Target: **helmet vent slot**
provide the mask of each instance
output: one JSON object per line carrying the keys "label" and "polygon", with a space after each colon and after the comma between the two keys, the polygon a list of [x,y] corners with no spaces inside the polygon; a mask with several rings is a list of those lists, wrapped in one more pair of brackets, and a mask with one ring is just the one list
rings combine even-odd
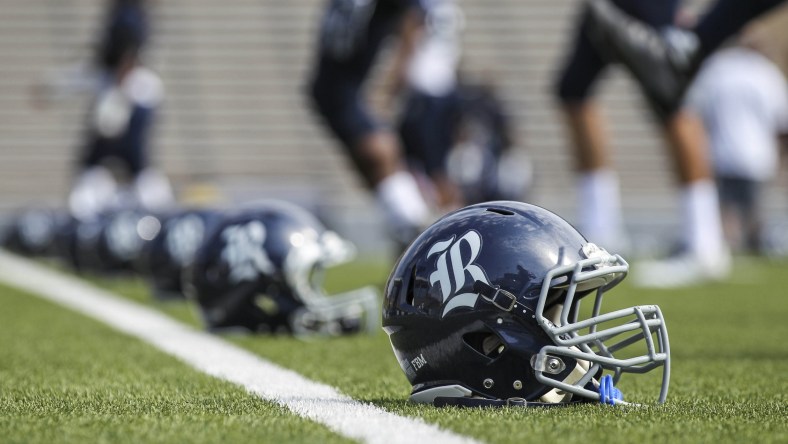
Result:
{"label": "helmet vent slot", "polygon": [[498,208],[487,208],[486,211],[492,212],[498,214],[506,216],[511,216],[515,214],[511,211],[506,210]]}
{"label": "helmet vent slot", "polygon": [[414,299],[415,295],[416,269],[414,268],[411,274],[411,276],[408,282],[408,287],[406,293],[405,299],[405,303],[410,306],[413,306]]}
{"label": "helmet vent slot", "polygon": [[503,342],[497,335],[487,331],[478,331],[465,334],[463,337],[463,341],[470,347],[478,353],[490,359],[494,359],[501,355],[506,348]]}

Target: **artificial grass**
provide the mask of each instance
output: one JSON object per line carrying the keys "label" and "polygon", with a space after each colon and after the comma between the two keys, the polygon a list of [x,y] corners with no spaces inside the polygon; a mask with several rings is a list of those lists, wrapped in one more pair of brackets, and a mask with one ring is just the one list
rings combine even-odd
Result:
{"label": "artificial grass", "polygon": [[[374,403],[396,413],[422,418],[451,430],[489,442],[517,443],[548,439],[564,442],[757,442],[788,442],[788,341],[788,323],[784,320],[788,312],[788,263],[763,260],[739,260],[732,279],[725,282],[669,291],[637,290],[624,283],[605,298],[610,308],[643,304],[659,304],[669,326],[673,364],[670,395],[667,404],[642,408],[614,408],[597,405],[587,405],[548,409],[442,409],[406,403],[409,387],[393,356],[385,334],[358,337],[304,340],[285,337],[226,336],[228,340],[313,379],[333,385],[357,399]],[[146,303],[186,322],[198,325],[199,320],[186,302],[166,303],[152,301],[140,280],[97,279],[97,283],[127,297]],[[382,286],[388,267],[368,262],[345,267],[329,277],[327,285],[333,292],[370,283]],[[658,382],[658,374],[640,378],[627,375],[631,382],[623,386],[628,399],[640,399],[653,392]],[[145,418],[145,402],[167,405],[169,396],[177,399],[179,393],[170,393],[161,398],[139,401],[138,412]],[[60,309],[51,308],[53,318],[74,316]],[[96,388],[115,385],[114,379],[108,374]],[[281,441],[301,441],[300,436],[283,436]],[[226,418],[234,418],[232,406],[227,404]],[[229,404],[253,402],[248,400],[227,399]],[[217,382],[221,390],[239,390]],[[45,425],[48,415],[40,415],[38,420]],[[205,380],[205,376],[193,374],[189,377]],[[0,334],[7,335],[7,329],[0,326]],[[170,433],[171,440],[179,440],[176,433]],[[0,421],[0,437],[6,426]],[[221,412],[214,420],[221,424]],[[278,410],[280,418],[288,415]],[[155,430],[156,423],[146,425]]]}
{"label": "artificial grass", "polygon": [[[604,303],[612,308],[644,304],[659,304],[667,320],[672,350],[672,373],[670,393],[667,404],[642,408],[612,408],[594,404],[564,408],[540,409],[437,409],[430,406],[414,406],[405,402],[409,387],[391,352],[385,334],[364,338],[336,339],[305,342],[292,339],[257,337],[231,338],[234,342],[315,379],[334,385],[352,396],[378,404],[394,412],[423,418],[451,430],[490,442],[511,443],[529,442],[535,436],[552,437],[560,442],[722,443],[727,442],[788,442],[788,341],[788,300],[786,263],[760,260],[739,263],[738,271],[730,281],[677,290],[645,291],[623,284],[609,293]],[[621,383],[629,399],[655,399],[660,373],[646,375],[625,375]]]}
{"label": "artificial grass", "polygon": [[101,324],[5,286],[0,286],[0,367],[0,443],[44,442],[48,443],[71,442],[151,443],[276,442],[349,442],[322,426],[295,416],[282,407],[246,393],[243,389],[200,373],[144,343],[116,332]]}

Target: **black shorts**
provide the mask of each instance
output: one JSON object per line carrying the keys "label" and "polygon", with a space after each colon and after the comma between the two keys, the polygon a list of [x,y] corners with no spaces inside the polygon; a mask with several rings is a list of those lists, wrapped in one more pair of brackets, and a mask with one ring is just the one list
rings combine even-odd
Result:
{"label": "black shorts", "polygon": [[80,162],[81,167],[85,169],[95,166],[105,164],[112,159],[124,168],[133,178],[148,166],[147,147],[155,111],[151,108],[135,106],[132,112],[126,131],[116,138],[105,138],[92,133],[88,136],[88,140]]}
{"label": "black shorts", "polygon": [[359,46],[348,58],[339,60],[323,50],[323,46],[318,42],[318,54],[316,67],[314,68],[308,91],[313,107],[345,147],[352,150],[360,138],[378,129],[381,125],[371,113],[364,101],[362,88],[376,59],[383,41],[395,31],[404,11],[401,7],[396,7],[386,2],[379,2],[370,20],[363,46]]}
{"label": "black shorts", "polygon": [[[591,89],[595,81],[608,63],[589,38],[588,10],[586,6],[578,17],[574,40],[568,56],[558,74],[555,93],[563,103],[574,103],[584,101],[591,93]],[[627,13],[657,28],[663,27],[674,23],[676,12],[679,4],[678,0],[612,0],[614,4]]]}
{"label": "black shorts", "polygon": [[718,176],[717,179],[718,190],[720,203],[724,206],[731,207],[744,214],[751,215],[758,211],[761,182],[753,180],[729,176]]}
{"label": "black shorts", "polygon": [[454,143],[456,126],[459,115],[457,95],[453,93],[437,97],[413,91],[409,95],[399,125],[399,131],[405,152],[408,161],[420,164],[428,175],[445,172],[446,159]]}
{"label": "black shorts", "polygon": [[352,149],[360,138],[377,130],[381,125],[369,110],[364,100],[362,86],[363,80],[347,74],[334,63],[330,61],[324,61],[319,64],[318,72],[313,79],[311,86],[311,97],[313,107],[333,133],[342,143],[347,148]]}

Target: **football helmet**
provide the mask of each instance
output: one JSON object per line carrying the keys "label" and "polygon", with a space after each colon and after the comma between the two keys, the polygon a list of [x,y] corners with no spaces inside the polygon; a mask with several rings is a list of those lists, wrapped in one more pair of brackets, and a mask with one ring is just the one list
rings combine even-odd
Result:
{"label": "football helmet", "polygon": [[218,224],[222,217],[220,212],[207,210],[189,210],[181,211],[164,219],[160,233],[150,242],[146,244],[137,267],[149,280],[153,289],[153,293],[156,298],[162,300],[181,299],[185,298],[182,287],[182,272],[191,265],[198,249],[204,240]]}
{"label": "football helmet", "polygon": [[[587,241],[575,228],[554,213],[533,205],[505,200],[469,206],[446,215],[421,234],[401,256],[386,284],[382,321],[397,359],[412,386],[411,401],[443,405],[550,405],[582,401],[625,403],[614,386],[625,373],[644,373],[661,366],[663,370],[659,402],[664,402],[668,389],[670,356],[667,329],[660,309],[655,304],[602,312],[602,296],[626,277],[628,262]],[[594,294],[592,310],[580,310],[581,299]]]}
{"label": "football helmet", "polygon": [[355,252],[352,245],[324,227],[320,222],[304,209],[281,201],[266,201],[228,217],[223,220],[201,246],[192,265],[188,270],[185,284],[187,296],[195,300],[199,306],[203,319],[209,330],[241,329],[253,332],[292,333],[297,335],[318,334],[341,334],[360,330],[375,331],[378,325],[379,307],[377,292],[371,288],[363,288],[341,294],[329,296],[321,288],[323,273],[327,268],[350,260]]}
{"label": "football helmet", "polygon": [[2,236],[2,245],[9,250],[27,256],[41,256],[55,253],[54,244],[58,225],[68,214],[54,209],[41,207],[43,208],[29,208],[21,211],[13,217]]}
{"label": "football helmet", "polygon": [[82,270],[79,259],[78,248],[79,241],[78,230],[82,223],[76,218],[69,214],[57,225],[54,240],[54,249],[55,257],[60,260],[63,264],[77,272]]}
{"label": "football helmet", "polygon": [[161,227],[159,217],[142,211],[134,210],[121,210],[116,212],[105,214],[91,220],[79,221],[74,229],[72,242],[76,265],[78,270],[104,274],[127,273],[138,271],[134,267],[147,243],[153,240],[159,234]]}

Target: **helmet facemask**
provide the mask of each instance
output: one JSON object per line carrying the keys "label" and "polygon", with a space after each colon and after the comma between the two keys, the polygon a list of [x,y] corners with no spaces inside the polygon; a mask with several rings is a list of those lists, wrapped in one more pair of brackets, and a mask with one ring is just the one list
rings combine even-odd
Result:
{"label": "helmet facemask", "polygon": [[375,330],[378,323],[378,293],[370,287],[335,296],[328,296],[322,289],[322,271],[331,266],[346,262],[353,257],[354,250],[351,243],[342,240],[335,234],[327,231],[302,210],[285,205],[273,204],[254,212],[240,214],[234,218],[224,220],[203,243],[192,262],[183,274],[183,283],[188,296],[196,300],[208,328],[215,331],[237,330],[259,333],[287,333],[301,336],[341,334]]}
{"label": "helmet facemask", "polygon": [[285,259],[283,267],[284,278],[293,291],[293,297],[304,305],[292,315],[291,322],[294,333],[302,335],[318,334],[333,335],[356,331],[375,332],[379,326],[378,316],[379,308],[377,291],[372,287],[365,287],[329,296],[322,287],[326,269],[349,262],[355,257],[355,247],[330,230],[319,234],[312,232],[298,232],[291,235],[290,241],[293,246]]}
{"label": "helmet facemask", "polygon": [[[664,402],[667,395],[670,369],[668,336],[664,319],[659,307],[652,305],[630,307],[601,314],[602,295],[623,280],[628,271],[628,263],[620,256],[611,254],[589,242],[583,248],[584,259],[572,264],[554,267],[545,275],[535,314],[536,321],[552,340],[555,345],[544,346],[530,361],[537,380],[553,389],[542,399],[547,402],[566,401],[574,395],[599,400],[599,377],[603,371],[612,372],[613,383],[617,383],[623,373],[644,373],[663,365],[663,378],[658,402]],[[596,292],[590,316],[579,319],[581,297],[590,292]],[[576,368],[562,381],[550,377],[565,371],[563,356],[577,362]],[[550,296],[554,297],[555,289],[562,289],[564,299],[550,305]]]}

